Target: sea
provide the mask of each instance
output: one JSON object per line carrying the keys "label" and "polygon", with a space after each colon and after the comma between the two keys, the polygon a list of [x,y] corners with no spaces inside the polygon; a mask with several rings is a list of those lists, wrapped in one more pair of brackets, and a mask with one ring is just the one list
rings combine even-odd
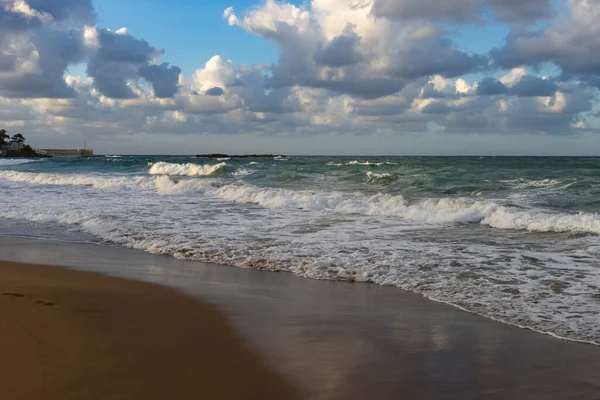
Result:
{"label": "sea", "polygon": [[313,279],[392,286],[499,321],[569,340],[600,345],[600,158],[564,157],[287,157],[206,159],[187,156],[107,156],[75,159],[0,159],[0,234],[128,247],[171,257],[261,270],[286,272]]}

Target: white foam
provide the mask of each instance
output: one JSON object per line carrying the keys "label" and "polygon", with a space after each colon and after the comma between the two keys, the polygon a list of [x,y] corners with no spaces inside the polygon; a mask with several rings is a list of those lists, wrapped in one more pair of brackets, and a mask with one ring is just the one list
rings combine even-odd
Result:
{"label": "white foam", "polygon": [[369,171],[365,174],[367,175],[367,180],[373,182],[387,182],[392,181],[394,177],[393,174],[389,173],[375,173],[371,171]]}
{"label": "white foam", "polygon": [[330,162],[326,164],[329,166],[377,166],[377,167],[385,165],[398,165],[398,163],[388,162],[380,162],[376,163],[368,161],[362,161],[354,160],[346,163],[340,163]]}
{"label": "white foam", "polygon": [[383,163],[373,163],[368,161],[360,162],[362,161],[358,161],[354,160],[356,161],[351,161],[346,164],[347,165],[352,165],[371,166],[380,166],[385,164]]}
{"label": "white foam", "polygon": [[[522,179],[515,179],[511,180],[501,180],[500,182],[508,185],[514,189],[519,190],[531,188],[555,188],[562,184],[562,185],[566,184],[561,180],[552,179],[532,180]],[[567,184],[570,185],[571,183]]]}
{"label": "white foam", "polygon": [[21,165],[31,163],[42,161],[42,159],[22,159],[0,158],[0,167]]}
{"label": "white foam", "polygon": [[263,188],[246,184],[227,184],[215,186],[200,182],[181,182],[167,190],[162,188],[161,193],[175,194],[181,192],[200,191],[206,194],[237,203],[255,204],[269,208],[285,208],[318,211],[327,211],[346,214],[359,214],[371,216],[389,216],[429,224],[468,223],[479,223],[500,229],[511,230],[526,230],[534,232],[565,232],[600,233],[600,214],[576,214],[554,213],[542,210],[508,207],[492,201],[474,201],[458,198],[426,199],[410,202],[400,195],[379,194],[371,196],[359,194],[330,193],[311,191],[294,191],[285,189]]}
{"label": "white foam", "polygon": [[[269,208],[282,208],[361,215],[393,217],[405,220],[428,224],[477,223],[499,229],[510,230],[525,230],[533,232],[568,232],[600,234],[600,215],[591,213],[566,214],[539,209],[525,209],[506,206],[493,201],[475,201],[459,198],[425,199],[409,201],[400,195],[380,194],[369,196],[358,193],[352,194],[336,192],[301,191],[273,188],[264,188],[243,183],[216,183],[212,181],[185,180],[178,183],[167,178],[185,173],[196,177],[199,173],[210,174],[225,165],[207,166],[168,164],[157,168],[167,179],[139,177],[121,177],[93,175],[68,175],[41,173],[30,173],[11,171],[0,171],[0,178],[10,181],[49,185],[69,185],[90,186],[100,189],[115,189],[119,188],[140,189],[155,188],[159,194],[167,195],[186,194],[192,192],[198,192],[227,201],[243,204],[254,204]],[[238,176],[248,175],[256,171],[240,170]]]}
{"label": "white foam", "polygon": [[[600,342],[600,303],[592,297],[600,286],[600,274],[594,263],[600,256],[596,235],[569,239],[520,242],[525,237],[536,238],[525,233],[514,234],[475,227],[467,229],[454,223],[461,222],[496,224],[510,222],[504,229],[594,229],[598,222],[597,215],[564,214],[543,210],[513,208],[491,201],[474,202],[468,199],[428,199],[410,200],[400,196],[292,190],[260,187],[216,179],[175,179],[168,176],[121,176],[36,174],[0,171],[0,191],[6,204],[2,217],[67,224],[77,227],[108,242],[159,254],[200,261],[210,261],[242,267],[285,271],[309,278],[353,281],[395,286],[505,322],[572,339],[593,342]],[[562,292],[559,285],[569,285]]]}
{"label": "white foam", "polygon": [[119,177],[111,176],[89,175],[71,174],[73,175],[42,173],[31,173],[11,171],[0,171],[0,178],[8,181],[42,185],[60,185],[83,186],[88,186],[100,189],[135,188],[154,188],[154,182],[151,178],[139,177],[127,177],[123,176]]}
{"label": "white foam", "polygon": [[227,164],[223,162],[215,165],[210,165],[182,164],[176,164],[164,162],[158,162],[151,165],[149,172],[152,175],[186,176],[208,176],[224,168]]}
{"label": "white foam", "polygon": [[217,158],[217,161],[227,161],[232,159],[228,157],[227,157],[223,158]]}
{"label": "white foam", "polygon": [[237,177],[241,177],[251,175],[255,173],[256,172],[255,170],[251,170],[245,169],[241,168],[243,169],[239,169],[234,172],[233,172],[232,176]]}
{"label": "white foam", "polygon": [[256,162],[252,161],[254,162],[250,162],[249,165],[258,165],[261,163]]}

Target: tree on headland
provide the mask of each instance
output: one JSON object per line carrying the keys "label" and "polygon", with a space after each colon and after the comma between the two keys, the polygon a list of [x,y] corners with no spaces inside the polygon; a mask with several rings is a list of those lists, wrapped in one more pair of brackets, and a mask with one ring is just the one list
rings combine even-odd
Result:
{"label": "tree on headland", "polygon": [[0,129],[0,145],[4,145],[8,142],[5,141],[8,140],[10,137],[5,129]]}
{"label": "tree on headland", "polygon": [[30,146],[25,144],[26,138],[20,133],[14,134],[11,139],[8,133],[5,129],[0,129],[0,145],[8,145],[12,143],[16,143],[22,145],[17,147],[17,149],[9,148],[7,152],[6,150],[3,155],[9,157],[43,157],[39,154]]}
{"label": "tree on headland", "polygon": [[20,133],[16,133],[18,134],[13,135],[10,142],[19,143],[21,144],[25,142],[25,137]]}

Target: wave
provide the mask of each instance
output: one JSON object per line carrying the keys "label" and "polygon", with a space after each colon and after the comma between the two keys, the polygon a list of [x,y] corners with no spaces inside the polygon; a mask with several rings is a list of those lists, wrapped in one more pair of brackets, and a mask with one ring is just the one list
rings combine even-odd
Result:
{"label": "wave", "polygon": [[388,162],[376,162],[378,163],[367,161],[362,161],[354,160],[344,163],[340,163],[330,162],[326,164],[329,166],[373,166],[377,167],[385,165],[398,165],[398,163]]}
{"label": "wave", "polygon": [[164,162],[158,162],[151,165],[149,172],[152,175],[184,176],[208,176],[214,174],[227,166],[227,164],[223,162],[215,165],[210,165],[182,164],[176,164]]}
{"label": "wave", "polygon": [[122,156],[118,155],[106,155],[103,157],[108,158],[122,158]]}
{"label": "wave", "polygon": [[6,159],[0,158],[0,167],[22,165],[42,161],[42,159]]}
{"label": "wave", "polygon": [[366,172],[367,177],[367,181],[369,182],[376,183],[389,183],[395,180],[395,178],[393,174],[389,173],[375,173],[371,171]]}
{"label": "wave", "polygon": [[250,175],[255,173],[256,172],[255,170],[239,169],[231,174],[235,177],[240,177]]}
{"label": "wave", "polygon": [[0,171],[0,178],[4,180],[15,182],[22,182],[30,184],[47,185],[89,186],[99,189],[136,188],[151,189],[155,187],[155,183],[152,178],[138,177],[113,177],[89,175],[75,175],[43,173],[31,173],[11,171]]}
{"label": "wave", "polygon": [[[205,179],[182,179],[168,175],[148,176],[64,175],[0,171],[0,186],[14,205],[4,212],[3,217],[73,225],[108,242],[184,259],[215,262],[255,269],[286,271],[313,279],[345,280],[400,287],[490,318],[571,339],[599,342],[597,312],[600,304],[590,297],[597,292],[585,284],[597,275],[593,262],[598,250],[591,250],[588,262],[573,261],[578,254],[586,254],[591,248],[582,245],[580,236],[559,249],[530,249],[526,252],[508,235],[501,236],[511,244],[470,242],[459,237],[455,243],[449,243],[449,229],[423,230],[426,242],[412,237],[418,222],[439,224],[474,223],[503,229],[527,229],[542,232],[600,232],[600,217],[597,214],[568,214],[547,210],[514,207],[492,200],[442,198],[408,199],[398,195],[305,191],[253,186],[244,182],[228,182],[208,177]],[[566,282],[572,286],[562,294],[553,291],[552,280]],[[91,186],[89,187],[32,187],[30,184]],[[596,237],[583,238],[584,244],[596,245]],[[260,207],[232,206],[230,202],[259,205]],[[365,215],[384,216],[378,223]],[[476,279],[463,276],[466,272],[475,274]],[[95,190],[116,190],[115,194]],[[560,263],[560,271],[551,267]]]}
{"label": "wave", "polygon": [[523,179],[516,179],[512,180],[502,180],[499,182],[509,186],[513,189],[519,190],[526,189],[535,188],[539,189],[548,188],[565,188],[573,184],[575,182],[565,182],[560,180],[554,179],[531,180]]}
{"label": "wave", "polygon": [[[499,229],[510,230],[524,230],[532,232],[566,232],[600,234],[600,215],[593,213],[581,213],[573,214],[554,212],[549,210],[513,207],[489,200],[475,201],[464,198],[430,198],[410,201],[399,195],[382,194],[370,195],[335,192],[301,191],[285,189],[259,187],[241,182],[227,183],[216,180],[187,180],[173,181],[166,172],[176,175],[184,173],[193,174],[214,172],[223,167],[221,164],[210,166],[167,164],[156,167],[163,172],[157,177],[113,177],[90,175],[65,175],[42,173],[30,173],[11,171],[0,171],[0,178],[8,181],[50,185],[70,185],[89,186],[100,189],[135,189],[154,190],[161,195],[174,195],[200,191],[204,195],[235,203],[258,205],[267,208],[289,208],[287,209],[390,217],[432,225],[463,223],[477,223]],[[240,172],[246,175],[252,171]]]}
{"label": "wave", "polygon": [[190,181],[175,182],[168,180],[157,186],[162,194],[186,193],[195,190],[224,200],[239,203],[254,204],[269,208],[284,208],[377,216],[394,217],[428,224],[477,223],[499,229],[510,230],[525,230],[533,232],[568,232],[600,234],[600,215],[588,213],[571,214],[559,213],[538,209],[525,209],[507,206],[493,201],[475,201],[459,198],[424,199],[410,202],[400,195],[379,194],[370,196],[359,194],[350,195],[343,193],[329,193],[270,188],[263,188],[246,184],[226,184],[222,185],[206,184]]}
{"label": "wave", "polygon": [[232,159],[228,157],[227,157],[223,158],[217,158],[217,161],[227,161]]}
{"label": "wave", "polygon": [[254,162],[251,162],[247,165],[258,165],[261,163],[256,162],[252,161]]}

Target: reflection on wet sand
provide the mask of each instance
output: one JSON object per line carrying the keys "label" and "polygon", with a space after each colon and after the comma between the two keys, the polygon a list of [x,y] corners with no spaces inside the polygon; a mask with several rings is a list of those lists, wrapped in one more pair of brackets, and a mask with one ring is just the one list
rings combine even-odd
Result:
{"label": "reflection on wet sand", "polygon": [[597,399],[600,392],[600,347],[563,341],[496,322],[392,288],[371,285],[307,280],[287,274],[269,273],[181,261],[125,249],[3,237],[0,246],[1,259],[60,265],[173,286],[214,303],[229,312],[234,326],[282,372],[301,388],[309,399]]}

